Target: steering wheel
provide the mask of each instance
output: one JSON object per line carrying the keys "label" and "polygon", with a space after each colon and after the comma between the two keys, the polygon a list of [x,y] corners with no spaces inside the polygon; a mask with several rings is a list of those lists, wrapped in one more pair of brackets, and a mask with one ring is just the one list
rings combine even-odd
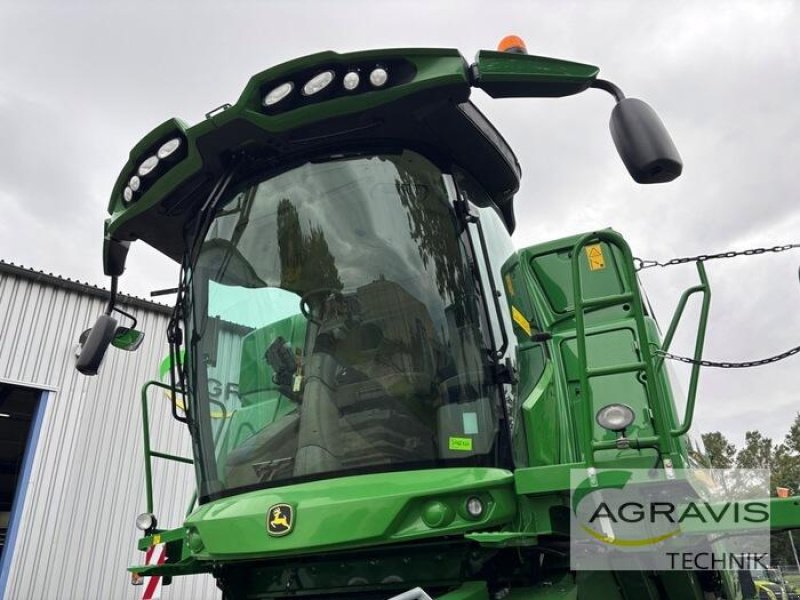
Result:
{"label": "steering wheel", "polygon": [[305,293],[301,296],[300,303],[300,310],[304,317],[313,323],[320,325],[321,321],[314,317],[311,304],[315,304],[311,300],[319,297],[320,301],[323,301],[332,296],[337,299],[342,299],[343,295],[340,291],[334,288],[316,288]]}

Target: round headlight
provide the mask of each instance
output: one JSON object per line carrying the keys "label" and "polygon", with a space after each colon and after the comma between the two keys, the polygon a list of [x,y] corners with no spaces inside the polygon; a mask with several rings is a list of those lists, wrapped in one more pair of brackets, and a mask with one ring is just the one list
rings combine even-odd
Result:
{"label": "round headlight", "polygon": [[330,70],[318,74],[311,79],[303,86],[302,93],[307,96],[315,94],[327,87],[334,79],[334,72]]}
{"label": "round headlight", "polygon": [[123,198],[126,203],[132,202],[131,201],[133,197],[133,193],[132,189],[128,186],[126,186],[123,191]]}
{"label": "round headlight", "polygon": [[467,514],[471,517],[477,519],[483,514],[484,508],[483,502],[477,497],[474,496],[467,499],[465,507]]}
{"label": "round headlight", "polygon": [[166,142],[158,149],[157,153],[157,157],[163,160],[175,153],[176,150],[180,147],[182,143],[181,139],[176,137],[171,139]]}
{"label": "round headlight", "polygon": [[599,410],[596,416],[597,423],[602,427],[608,430],[615,432],[623,431],[633,422],[635,415],[632,409],[626,405],[622,404],[609,404]]}
{"label": "round headlight", "polygon": [[388,72],[384,68],[378,67],[373,70],[370,74],[369,78],[372,85],[376,87],[381,87],[385,85],[388,79]]}
{"label": "round headlight", "polygon": [[286,82],[273,89],[264,97],[263,102],[264,106],[271,106],[281,101],[293,91],[295,85],[291,82]]}
{"label": "round headlight", "polygon": [[147,531],[152,529],[156,527],[157,523],[155,516],[151,513],[142,513],[136,517],[136,527],[143,531]]}
{"label": "round headlight", "polygon": [[360,77],[358,73],[354,71],[351,71],[346,74],[343,79],[343,86],[346,90],[351,91],[357,88],[360,82]]}
{"label": "round headlight", "polygon": [[157,156],[151,156],[142,162],[137,171],[139,176],[146,176],[154,170],[158,164],[159,160]]}
{"label": "round headlight", "polygon": [[139,177],[137,175],[133,175],[129,181],[128,186],[134,192],[138,191],[139,190],[141,185],[141,181]]}

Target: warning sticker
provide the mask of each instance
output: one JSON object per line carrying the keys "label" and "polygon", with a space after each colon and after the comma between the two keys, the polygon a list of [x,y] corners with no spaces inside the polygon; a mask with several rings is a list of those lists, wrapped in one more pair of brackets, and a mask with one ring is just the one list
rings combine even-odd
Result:
{"label": "warning sticker", "polygon": [[515,292],[514,293],[513,281],[510,275],[511,274],[506,274],[504,279],[507,292],[510,296],[514,296]]}
{"label": "warning sticker", "polygon": [[454,437],[450,437],[448,447],[450,450],[459,451],[472,451],[473,447],[472,440],[471,438]]}
{"label": "warning sticker", "polygon": [[529,322],[524,316],[516,307],[512,306],[512,318],[515,323],[529,336],[531,335],[531,327]]}
{"label": "warning sticker", "polygon": [[606,266],[602,249],[601,244],[597,244],[585,247],[589,267],[592,271],[605,269]]}

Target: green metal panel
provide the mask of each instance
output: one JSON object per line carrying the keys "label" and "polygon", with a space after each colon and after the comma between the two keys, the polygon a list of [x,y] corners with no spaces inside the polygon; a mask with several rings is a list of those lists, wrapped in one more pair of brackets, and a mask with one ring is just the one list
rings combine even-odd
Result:
{"label": "green metal panel", "polygon": [[[204,504],[186,520],[186,525],[200,536],[205,549],[196,556],[202,559],[225,559],[313,552],[321,550],[452,535],[508,522],[514,516],[516,504],[511,473],[499,469],[453,468],[356,476],[324,480],[245,493]],[[278,503],[287,503],[294,507],[295,521],[291,535],[270,538],[266,529],[267,510]],[[450,522],[433,526],[426,524],[424,517],[429,506],[441,502],[453,508]],[[461,507],[472,494],[484,499],[486,507],[484,516],[476,520],[467,517]]]}
{"label": "green metal panel", "polygon": [[[204,166],[197,148],[203,137],[210,132],[238,121],[245,122],[259,131],[278,134],[344,115],[361,113],[428,89],[459,87],[465,100],[468,96],[470,88],[467,66],[463,58],[457,50],[441,49],[402,49],[362,52],[342,55],[332,52],[324,52],[294,60],[265,71],[252,77],[236,104],[190,128],[177,119],[170,119],[152,131],[134,148],[113,189],[109,203],[111,218],[107,221],[106,233],[111,236],[125,223],[161,204],[166,197],[192,176],[200,173]],[[341,64],[368,59],[404,59],[413,64],[416,71],[415,77],[409,82],[382,90],[350,96],[343,96],[276,115],[267,115],[259,110],[262,97],[260,90],[271,81],[278,82],[291,72],[336,63]],[[184,136],[188,149],[187,157],[158,178],[152,186],[134,203],[128,207],[123,204],[122,191],[140,163],[154,152],[154,144],[167,136],[171,131]],[[235,141],[236,146],[227,147],[226,151],[231,153],[250,144],[251,140],[244,137]]]}
{"label": "green metal panel", "polygon": [[531,55],[482,50],[477,54],[476,65],[477,76],[476,85],[493,97],[558,97],[576,94],[588,88],[597,76],[599,69],[594,66],[557,59]]}

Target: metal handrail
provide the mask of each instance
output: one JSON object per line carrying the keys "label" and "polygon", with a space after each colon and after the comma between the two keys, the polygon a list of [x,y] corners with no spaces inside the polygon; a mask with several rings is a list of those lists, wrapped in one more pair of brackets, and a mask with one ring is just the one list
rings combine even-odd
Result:
{"label": "metal handrail", "polygon": [[[704,265],[699,261],[695,264],[701,284],[685,290],[680,298],[660,350],[666,353],[669,349],[678,325],[681,319],[689,298],[696,293],[702,293],[703,297],[698,325],[689,386],[687,397],[684,417],[680,426],[671,430],[671,435],[677,437],[686,434],[692,426],[700,370],[708,317],[710,308],[711,292]],[[660,356],[656,361],[656,370],[660,370],[665,360],[665,356]]]}
{"label": "metal handrail", "polygon": [[175,393],[177,391],[173,387],[155,380],[151,380],[144,384],[141,391],[142,415],[145,467],[146,498],[147,512],[153,513],[152,457],[189,464],[194,464],[194,460],[184,457],[152,450],[150,446],[149,415],[148,397],[147,392],[152,385]]}
{"label": "metal handrail", "polygon": [[[661,400],[656,379],[652,353],[649,347],[641,294],[636,278],[632,253],[627,243],[621,235],[612,231],[598,231],[582,235],[573,246],[571,256],[571,267],[573,283],[573,306],[576,330],[576,342],[579,370],[579,385],[582,398],[582,414],[580,436],[587,467],[594,467],[594,451],[604,448],[605,444],[594,442],[593,435],[590,386],[586,342],[586,328],[584,316],[585,308],[613,306],[617,304],[630,303],[634,319],[645,376],[644,383],[648,398],[650,398],[656,436],[647,440],[649,446],[658,446],[661,453],[670,452],[670,430],[664,404]],[[589,244],[603,242],[618,249],[623,255],[624,278],[630,287],[630,292],[587,301],[583,296],[583,285],[581,276],[580,261],[583,249]]]}

